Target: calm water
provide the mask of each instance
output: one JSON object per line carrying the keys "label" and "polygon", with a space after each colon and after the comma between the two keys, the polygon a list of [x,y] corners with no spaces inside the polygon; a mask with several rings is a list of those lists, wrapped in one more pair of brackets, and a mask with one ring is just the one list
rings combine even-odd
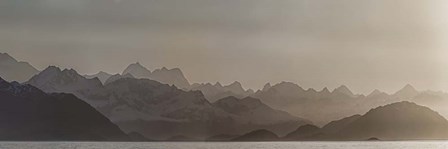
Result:
{"label": "calm water", "polygon": [[323,149],[365,149],[375,149],[379,148],[386,149],[444,149],[448,148],[448,142],[444,141],[424,141],[420,142],[414,141],[405,141],[403,142],[242,142],[208,142],[204,143],[192,142],[162,142],[150,143],[118,142],[106,142],[108,143],[100,142],[0,142],[0,149],[166,149],[239,149]]}

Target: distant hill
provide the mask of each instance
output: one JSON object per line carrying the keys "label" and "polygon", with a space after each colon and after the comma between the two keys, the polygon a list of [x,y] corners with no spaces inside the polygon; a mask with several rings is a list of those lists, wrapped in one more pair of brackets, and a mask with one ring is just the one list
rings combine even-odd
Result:
{"label": "distant hill", "polygon": [[279,139],[279,137],[274,133],[267,130],[262,129],[260,130],[256,130],[248,133],[236,138],[232,139],[232,141],[275,141]]}
{"label": "distant hill", "polygon": [[261,90],[250,96],[260,99],[265,103],[271,107],[291,113],[293,115],[308,119],[318,126],[322,126],[331,121],[341,119],[349,115],[361,114],[366,112],[375,107],[401,101],[409,101],[414,102],[420,105],[426,106],[437,111],[442,115],[446,117],[448,116],[448,110],[445,105],[448,105],[448,94],[443,92],[425,91],[418,91],[411,85],[406,85],[395,93],[393,94],[388,94],[379,90],[375,90],[366,96],[361,94],[354,94],[348,87],[343,85],[330,92],[327,88],[317,91],[313,89],[304,89],[298,85],[290,82],[282,82],[274,85],[268,84]]}
{"label": "distant hill", "polygon": [[301,126],[296,130],[290,133],[283,137],[284,140],[306,140],[307,138],[314,137],[314,135],[318,134],[320,129],[319,127],[312,125],[308,124],[308,125]]}
{"label": "distant hill", "polygon": [[86,103],[70,94],[47,94],[40,90],[30,85],[22,85],[16,82],[9,83],[0,78],[0,108],[2,112],[0,114],[0,119],[3,123],[0,124],[0,140],[7,141],[54,141],[58,140],[69,141],[129,141],[128,136],[121,131],[118,127]]}
{"label": "distant hill", "polygon": [[27,62],[24,62],[18,61],[6,53],[0,53],[0,78],[1,76],[4,80],[11,81],[24,82],[31,78],[31,77],[39,72],[39,71]]}
{"label": "distant hill", "polygon": [[448,139],[448,121],[436,112],[426,107],[418,105],[414,103],[404,101],[402,102],[394,103],[376,108],[371,110],[351,123],[347,125],[338,132],[337,133],[347,139],[367,139],[373,137],[383,140],[413,140],[417,139],[421,140],[434,139]]}
{"label": "distant hill", "polygon": [[296,131],[291,133],[285,137],[285,140],[316,140],[320,141],[325,140],[335,140],[342,141],[353,140],[362,141],[374,138],[377,140],[423,140],[446,139],[448,138],[448,121],[436,112],[426,107],[418,105],[412,102],[402,101],[375,108],[363,115],[356,115],[332,122],[319,129],[316,127],[310,127],[301,131],[301,127]]}
{"label": "distant hill", "polygon": [[240,122],[238,123],[250,123],[257,124],[270,125],[272,126],[263,128],[281,135],[285,135],[293,130],[298,126],[302,125],[311,124],[312,122],[292,115],[286,112],[274,109],[261,102],[259,99],[248,97],[241,99],[234,97],[227,97],[217,101],[213,103],[213,106],[238,117]]}
{"label": "distant hill", "polygon": [[331,92],[326,87],[320,91],[317,91],[313,89],[304,89],[298,85],[290,82],[282,82],[274,85],[266,84],[264,88],[250,96],[260,99],[265,103],[273,108],[283,110],[296,116],[303,117],[312,121],[317,125],[323,125],[332,120],[339,119],[349,115],[365,112],[357,104],[365,97],[360,95],[355,95],[345,86],[340,87]]}
{"label": "distant hill", "polygon": [[131,64],[122,72],[123,76],[125,74],[130,74],[137,78],[150,78],[151,74],[151,71],[146,68],[139,63],[138,62],[136,63]]}

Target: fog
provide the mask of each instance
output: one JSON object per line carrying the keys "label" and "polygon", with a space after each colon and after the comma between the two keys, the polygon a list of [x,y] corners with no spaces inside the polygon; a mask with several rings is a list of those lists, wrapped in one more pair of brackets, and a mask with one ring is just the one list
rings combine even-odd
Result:
{"label": "fog", "polygon": [[20,60],[29,62],[38,69],[43,69],[50,65],[76,69],[79,73],[92,74],[101,70],[111,73],[119,73],[128,65],[137,61],[152,70],[160,67],[181,68],[190,82],[214,82],[219,81],[225,84],[238,80],[247,88],[260,89],[266,82],[277,83],[284,80],[294,82],[305,88],[313,88],[320,89],[324,87],[334,88],[343,84],[358,93],[369,93],[375,88],[391,93],[409,83],[421,90],[431,89],[448,91],[448,40],[447,19],[448,2],[441,0],[414,1],[406,0],[340,0],[336,1],[322,0],[246,0],[242,1],[232,0],[75,0],[1,0],[0,5],[0,52],[6,52]]}

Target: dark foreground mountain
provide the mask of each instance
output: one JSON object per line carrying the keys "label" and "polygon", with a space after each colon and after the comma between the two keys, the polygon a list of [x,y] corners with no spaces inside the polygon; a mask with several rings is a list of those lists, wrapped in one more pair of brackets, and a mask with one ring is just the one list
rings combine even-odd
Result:
{"label": "dark foreground mountain", "polygon": [[0,53],[0,78],[1,76],[4,80],[11,81],[24,82],[31,78],[31,77],[39,72],[38,70],[28,63],[26,62],[20,62],[15,59],[6,53]]}
{"label": "dark foreground mountain", "polygon": [[[251,98],[240,100],[223,100],[222,104],[212,104],[206,100],[201,92],[197,91],[185,91],[172,86],[147,79],[123,78],[102,85],[98,79],[87,79],[79,75],[73,70],[61,70],[55,67],[50,67],[40,73],[27,82],[41,88],[47,92],[59,92],[72,93],[86,101],[107,117],[113,122],[118,125],[127,133],[136,132],[141,134],[150,139],[161,140],[175,136],[185,136],[189,138],[205,139],[210,136],[227,133],[232,134],[241,134],[258,129],[268,129],[280,134],[287,133],[299,125],[309,123],[309,121],[292,116],[285,112],[275,110],[263,104],[260,100]],[[240,111],[233,111],[226,108],[227,103],[232,108],[234,104]]]}
{"label": "dark foreground mountain", "polygon": [[0,78],[0,122],[0,140],[23,141],[50,141],[54,140],[73,141],[125,141],[130,139],[118,127],[86,103],[70,94],[47,94],[40,90],[30,85],[24,85],[14,82],[10,83]]}

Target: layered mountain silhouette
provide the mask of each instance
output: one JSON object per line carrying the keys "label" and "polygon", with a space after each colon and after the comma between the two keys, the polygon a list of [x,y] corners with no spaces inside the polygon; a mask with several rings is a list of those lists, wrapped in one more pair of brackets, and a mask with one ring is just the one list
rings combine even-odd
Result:
{"label": "layered mountain silhouette", "polygon": [[362,110],[354,109],[348,107],[355,107],[357,103],[364,97],[355,95],[345,86],[340,87],[331,92],[326,87],[320,91],[317,91],[313,89],[306,90],[296,84],[289,82],[282,82],[272,86],[268,84],[261,90],[257,91],[252,97],[258,98],[268,105],[276,109],[280,109],[288,112],[294,115],[307,118],[317,124],[322,125],[327,123],[331,120],[339,119],[355,113],[362,112]]}
{"label": "layered mountain silhouette", "polygon": [[[293,116],[285,112],[273,109],[263,104],[260,100],[252,98],[241,99],[224,99],[218,103],[214,104],[210,103],[200,91],[184,91],[172,86],[147,79],[139,79],[123,77],[104,85],[96,78],[92,79],[85,78],[73,70],[69,69],[62,70],[53,66],[46,69],[26,82],[40,88],[46,92],[59,92],[72,93],[98,109],[102,113],[123,129],[126,133],[137,132],[151,139],[163,139],[178,135],[182,135],[194,138],[202,138],[225,133],[240,134],[253,130],[262,128],[271,130],[281,134],[286,133],[294,129],[298,125],[309,123],[309,121]],[[233,105],[241,111],[233,111],[227,108],[234,108]]]}
{"label": "layered mountain silhouette", "polygon": [[101,71],[96,74],[90,75],[84,75],[85,78],[92,79],[96,77],[97,78],[104,84],[107,80],[108,79],[112,76],[113,76],[113,75],[106,72]]}
{"label": "layered mountain silhouette", "polygon": [[[5,123],[0,124],[0,140],[22,141],[31,140],[41,140],[120,141],[127,140],[146,141],[150,140],[183,141],[203,140],[216,141],[278,141],[339,140],[393,140],[448,139],[448,121],[442,116],[448,116],[448,94],[443,92],[427,91],[419,91],[409,84],[391,95],[376,89],[367,95],[353,93],[347,86],[343,85],[331,91],[327,87],[320,90],[303,88],[291,82],[283,82],[272,85],[268,83],[255,93],[252,89],[245,90],[238,81],[228,85],[204,83],[190,85],[180,69],[176,68],[172,69],[162,68],[151,71],[137,63],[131,64],[120,74],[113,75],[103,72],[96,74],[83,76],[73,69],[62,69],[52,65],[40,72],[25,62],[19,62],[7,54],[0,54],[0,76],[5,78],[0,80],[0,117]],[[14,80],[25,83],[9,82],[4,80]]]}
{"label": "layered mountain silhouette", "polygon": [[185,77],[183,73],[179,68],[169,69],[168,69],[164,67],[160,69],[157,69],[152,72],[137,62],[137,63],[130,64],[123,72],[122,75],[130,74],[135,77],[138,78],[144,78],[154,80],[165,84],[174,85],[180,89],[184,89],[189,88],[190,84],[186,78]]}
{"label": "layered mountain silhouette", "polygon": [[433,139],[448,139],[448,121],[436,112],[426,107],[420,106],[414,103],[404,101],[376,108],[371,110],[362,116],[358,118],[337,132],[337,134],[343,138],[354,140],[363,138],[366,139],[373,137],[383,140],[413,140],[420,139],[418,140]]}
{"label": "layered mountain silhouette", "polygon": [[24,62],[18,61],[6,53],[0,53],[0,78],[1,76],[4,80],[11,81],[24,82],[31,78],[31,77],[39,72],[39,71],[27,62]]}
{"label": "layered mountain silhouette", "polygon": [[30,85],[22,85],[16,82],[10,83],[0,78],[0,110],[1,108],[0,118],[2,122],[0,125],[0,140],[23,141],[50,141],[54,140],[75,141],[129,141],[128,136],[124,133],[114,124],[86,103],[71,94],[47,94],[40,90]]}
{"label": "layered mountain silhouette", "polygon": [[363,115],[356,115],[331,122],[321,128],[310,124],[301,126],[295,130],[284,136],[276,137],[276,134],[267,130],[259,130],[248,133],[230,140],[241,141],[321,141],[325,140],[342,141],[347,141],[354,140],[358,141],[371,140],[431,140],[448,139],[448,121],[436,112],[426,107],[418,105],[412,102],[402,101],[375,108],[371,110]]}
{"label": "layered mountain silhouette", "polygon": [[321,126],[333,120],[340,119],[346,117],[347,115],[360,114],[364,113],[374,107],[401,101],[411,101],[426,106],[430,107],[440,112],[443,116],[448,116],[448,110],[441,105],[448,105],[448,94],[441,92],[433,92],[429,91],[419,92],[412,85],[407,85],[395,93],[390,95],[384,92],[377,90],[375,90],[367,96],[361,95],[356,95],[346,86],[341,86],[330,92],[326,87],[320,91],[318,91],[311,89],[306,90],[293,83],[287,82],[283,82],[271,86],[271,84],[266,84],[264,88],[251,96],[261,99],[265,103],[273,108],[282,110],[290,113],[294,115],[308,119]]}
{"label": "layered mountain silhouette", "polygon": [[241,83],[240,83],[236,81],[234,83],[224,86],[220,85],[222,84],[218,82],[217,83],[213,85],[209,83],[198,84],[198,83],[193,84],[189,89],[190,90],[194,90],[201,91],[204,95],[210,102],[214,102],[220,99],[231,96],[239,98],[244,98],[254,94],[254,91],[250,89],[246,90],[242,87]]}
{"label": "layered mountain silhouette", "polygon": [[120,79],[125,78],[135,78],[133,75],[129,74],[122,75],[118,74],[117,74],[110,76],[104,83],[105,85],[113,82]]}
{"label": "layered mountain silhouette", "polygon": [[411,102],[403,101],[375,108],[363,115],[356,115],[332,122],[320,129],[316,127],[309,128],[305,131],[299,132],[300,128],[296,131],[286,136],[285,139],[290,140],[357,140],[362,141],[371,138],[376,138],[382,140],[417,140],[440,139],[448,139],[448,121],[436,112],[426,107],[418,105]]}

